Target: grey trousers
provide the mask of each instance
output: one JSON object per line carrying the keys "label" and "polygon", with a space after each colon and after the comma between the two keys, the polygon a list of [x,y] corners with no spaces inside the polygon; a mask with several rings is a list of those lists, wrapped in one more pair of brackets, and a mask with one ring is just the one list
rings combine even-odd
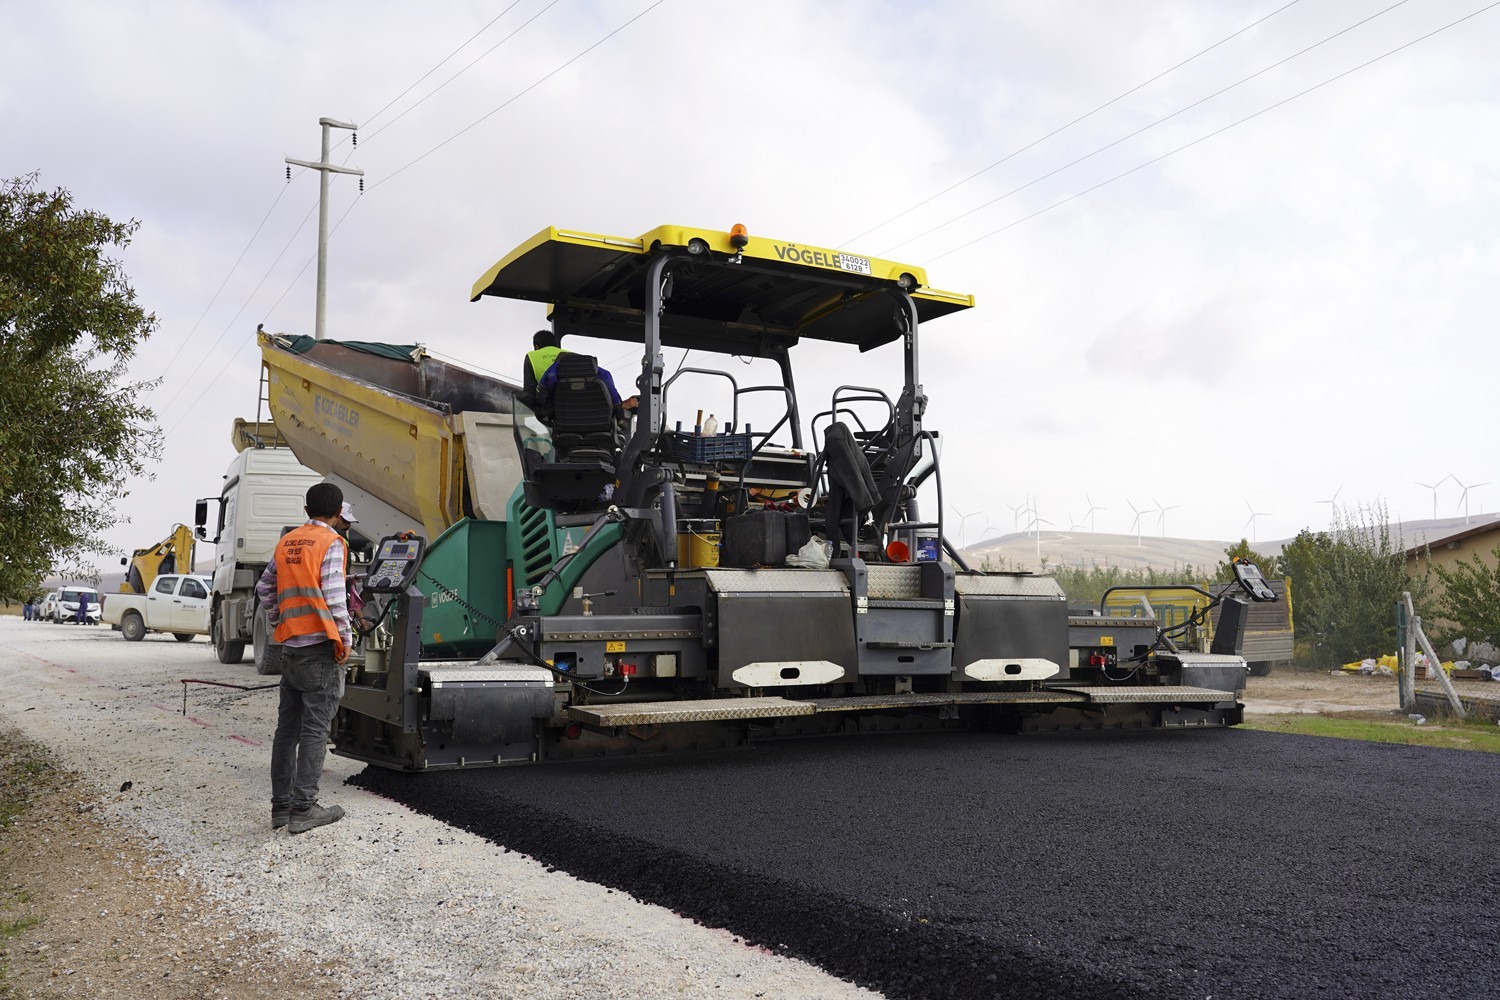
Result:
{"label": "grey trousers", "polygon": [[344,689],[344,670],[334,661],[334,645],[330,640],[305,647],[283,646],[278,721],[272,747],[271,775],[273,808],[289,806],[295,810],[307,809],[316,803],[330,728]]}

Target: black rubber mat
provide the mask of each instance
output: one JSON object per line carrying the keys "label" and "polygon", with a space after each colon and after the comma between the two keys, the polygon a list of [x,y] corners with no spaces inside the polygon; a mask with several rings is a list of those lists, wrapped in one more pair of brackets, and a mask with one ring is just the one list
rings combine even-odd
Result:
{"label": "black rubber mat", "polygon": [[1500,991],[1500,782],[1500,756],[1232,730],[1077,737],[1015,737],[980,734],[854,738],[799,742],[736,752],[418,775],[368,769],[352,781],[585,879],[610,885],[898,998],[1093,997],[1469,997]]}

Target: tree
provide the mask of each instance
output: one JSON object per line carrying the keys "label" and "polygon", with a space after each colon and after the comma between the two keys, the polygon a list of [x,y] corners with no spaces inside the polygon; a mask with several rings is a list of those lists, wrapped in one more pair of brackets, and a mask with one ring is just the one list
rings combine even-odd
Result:
{"label": "tree", "polygon": [[1298,640],[1310,642],[1315,662],[1326,665],[1381,655],[1395,650],[1395,606],[1403,590],[1410,590],[1418,600],[1425,591],[1425,580],[1408,576],[1405,554],[1398,535],[1393,537],[1383,506],[1338,510],[1332,531],[1315,533],[1305,529],[1282,552],[1279,569],[1292,580],[1295,597],[1295,623]]}
{"label": "tree", "polygon": [[1440,628],[1435,630],[1443,639],[1464,637],[1473,642],[1500,644],[1500,545],[1490,554],[1495,565],[1484,565],[1477,552],[1467,561],[1460,561],[1448,567],[1434,564],[1432,568],[1442,586],[1436,605]]}
{"label": "tree", "polygon": [[75,208],[68,190],[41,191],[36,173],[0,182],[0,423],[0,598],[19,598],[34,591],[52,566],[107,549],[98,533],[120,520],[114,511],[128,479],[160,455],[154,414],[140,400],[157,382],[129,382],[126,367],[140,344],[156,329],[157,319],[142,309],[119,261],[106,255],[110,248],[127,246],[139,222],[116,223],[100,213]]}
{"label": "tree", "polygon": [[1226,561],[1219,563],[1216,569],[1216,579],[1221,582],[1231,582],[1236,579],[1233,569],[1233,562],[1238,559],[1244,559],[1255,565],[1261,572],[1264,577],[1269,578],[1280,575],[1280,564],[1277,558],[1263,555],[1254,551],[1250,548],[1248,540],[1242,538],[1239,542],[1225,549]]}
{"label": "tree", "polygon": [[1199,582],[1202,575],[1192,566],[1175,567],[1171,570],[1158,570],[1153,568],[1129,569],[1114,566],[1104,567],[1096,565],[1087,568],[1063,566],[1053,568],[1049,573],[1063,589],[1071,606],[1098,607],[1105,592],[1113,586],[1136,587],[1152,585],[1167,585]]}

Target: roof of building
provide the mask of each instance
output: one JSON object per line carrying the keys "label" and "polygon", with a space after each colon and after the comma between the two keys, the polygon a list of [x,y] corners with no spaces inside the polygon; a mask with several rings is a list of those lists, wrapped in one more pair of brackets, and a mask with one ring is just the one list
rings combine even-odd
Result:
{"label": "roof of building", "polygon": [[1445,548],[1458,548],[1463,543],[1471,539],[1500,531],[1500,515],[1489,515],[1487,520],[1427,538],[1423,543],[1407,548],[1405,554],[1407,559],[1418,558],[1426,550]]}

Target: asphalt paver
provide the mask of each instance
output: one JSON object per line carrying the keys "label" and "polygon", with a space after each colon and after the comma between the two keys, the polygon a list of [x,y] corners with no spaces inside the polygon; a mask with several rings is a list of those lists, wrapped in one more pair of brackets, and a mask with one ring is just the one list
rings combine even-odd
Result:
{"label": "asphalt paver", "polygon": [[[1495,835],[1500,829],[1500,756],[1236,730],[1041,737],[962,734],[854,737],[765,745],[741,751],[413,775],[370,768],[350,780],[579,877],[617,888],[897,998],[1390,997],[1494,995],[1500,987],[1500,872]],[[630,927],[600,928],[600,933],[629,935]]]}

